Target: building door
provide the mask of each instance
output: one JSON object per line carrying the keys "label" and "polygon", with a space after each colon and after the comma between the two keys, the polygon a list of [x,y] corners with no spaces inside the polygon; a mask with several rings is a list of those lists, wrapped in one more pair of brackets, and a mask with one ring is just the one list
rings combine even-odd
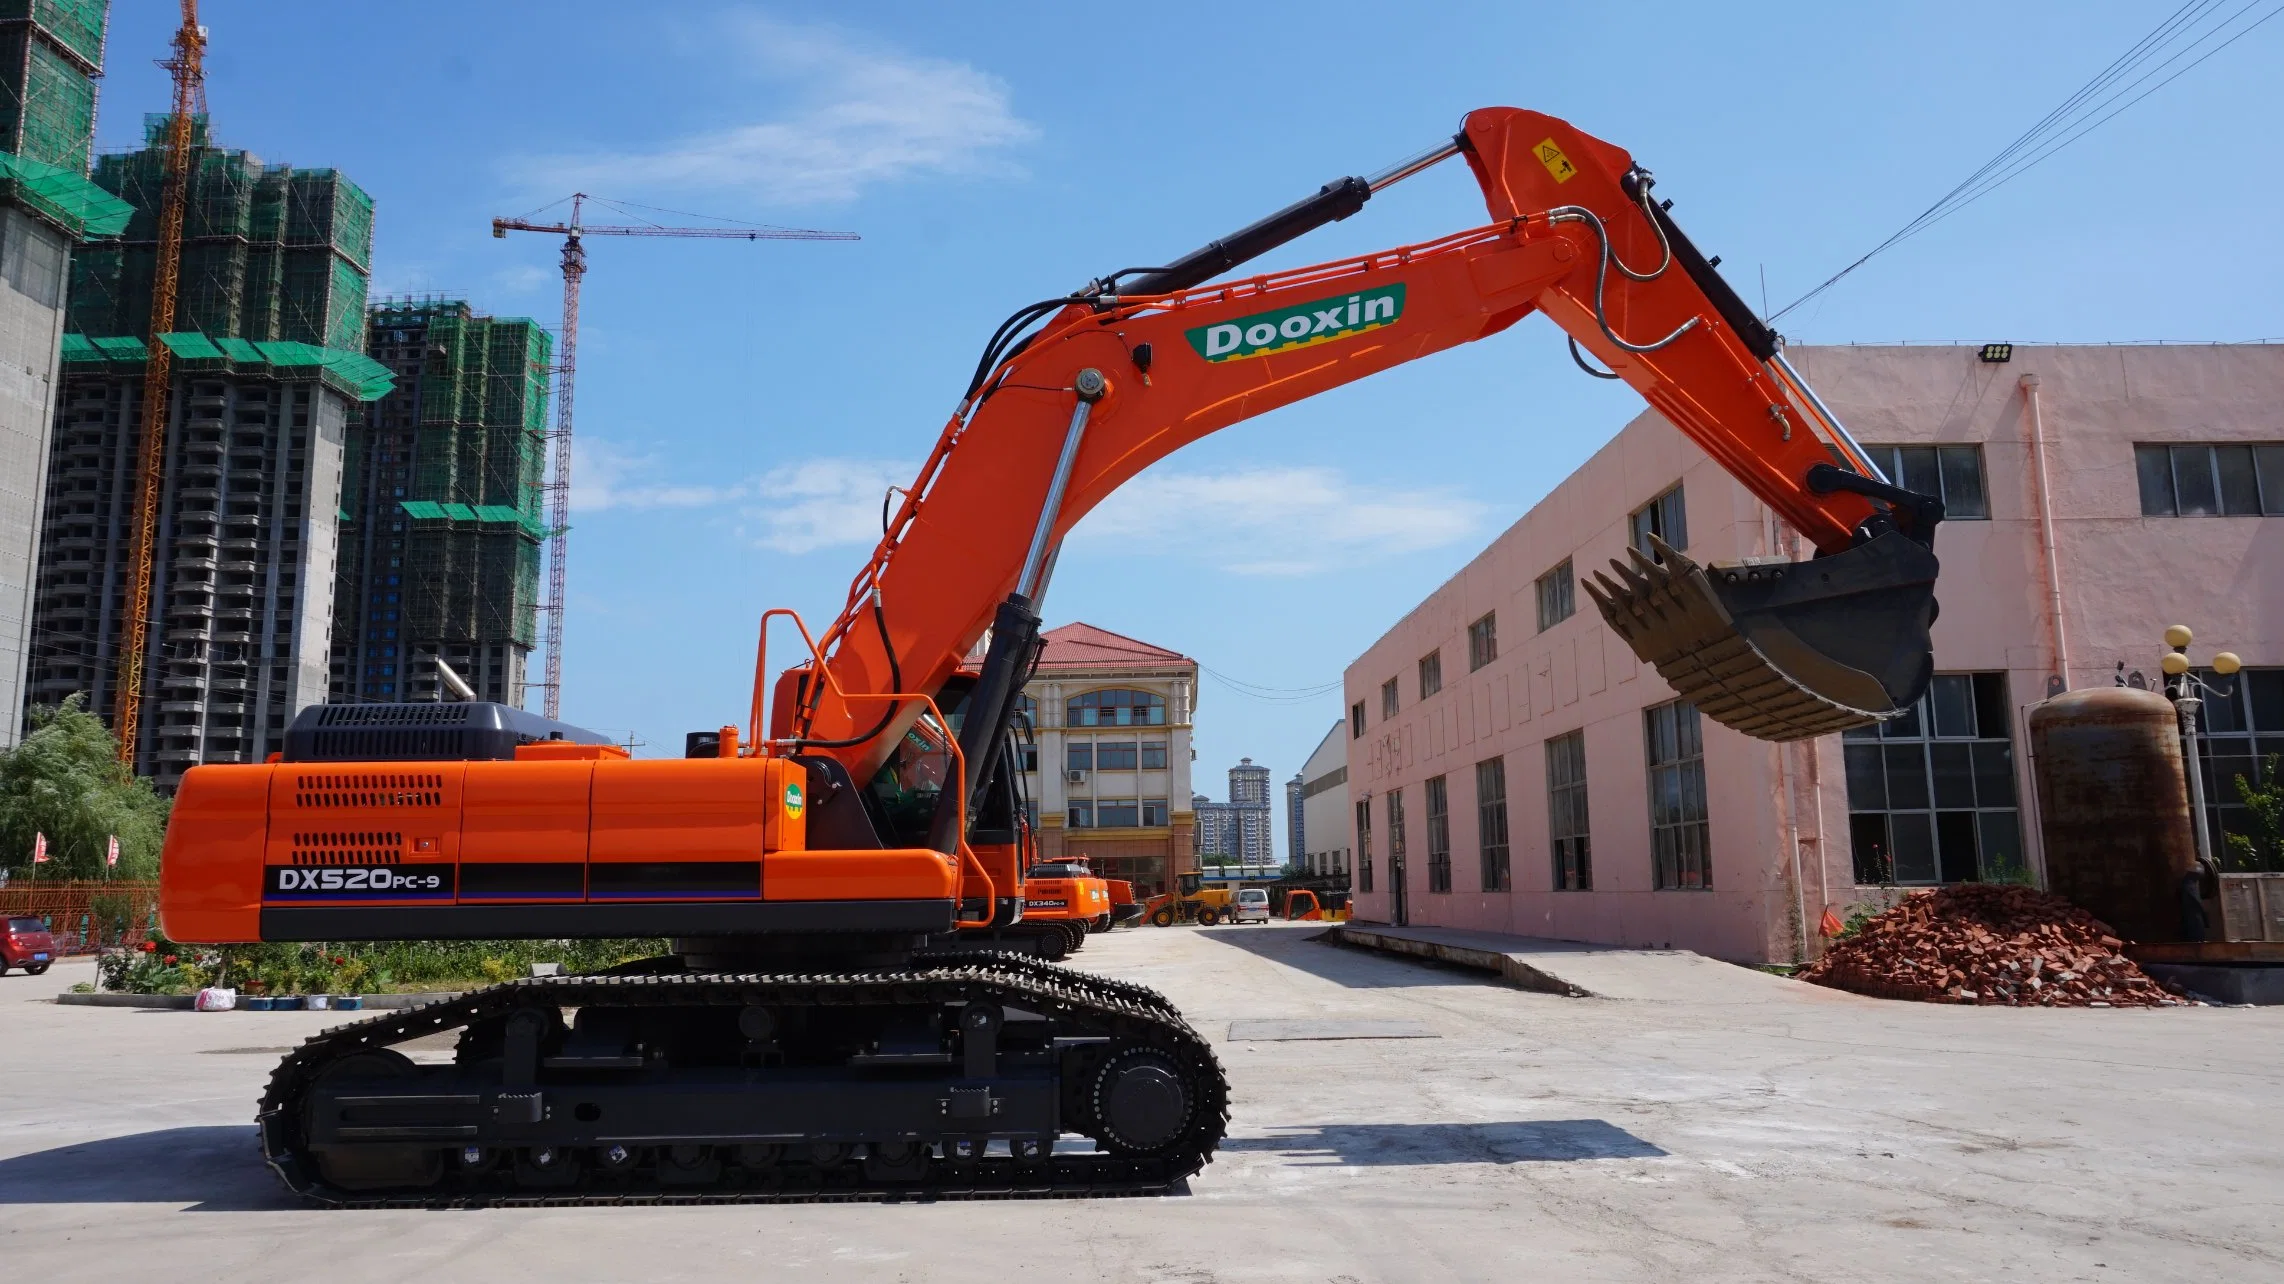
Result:
{"label": "building door", "polygon": [[1387,795],[1390,893],[1390,911],[1392,925],[1408,926],[1408,875],[1403,790],[1389,790]]}

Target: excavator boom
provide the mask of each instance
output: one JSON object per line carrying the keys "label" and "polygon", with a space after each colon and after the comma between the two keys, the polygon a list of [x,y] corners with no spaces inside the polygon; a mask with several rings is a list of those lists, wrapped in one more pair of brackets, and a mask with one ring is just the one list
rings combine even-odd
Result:
{"label": "excavator boom", "polygon": [[[1712,718],[1764,739],[1796,739],[1894,716],[1918,697],[1928,678],[1937,502],[1892,488],[1785,362],[1775,342],[1650,196],[1653,179],[1622,151],[1547,115],[1505,108],[1476,111],[1443,155],[1463,154],[1482,186],[1492,222],[1431,241],[1350,259],[1206,285],[1196,280],[1363,206],[1376,180],[1353,178],[1130,284],[1107,280],[1030,310],[1040,327],[1003,359],[990,352],[969,397],[949,422],[826,638],[832,684],[798,668],[781,678],[767,737],[835,741],[860,736],[880,713],[836,698],[839,691],[935,690],[1020,593],[1034,615],[1060,540],[1088,511],[1149,465],[1219,428],[1489,334],[1543,312],[1818,548],[1814,570],[1702,568],[1672,549],[1633,559],[1585,585],[1616,632]],[[895,740],[883,734],[845,751],[859,780],[878,769]],[[1884,627],[1854,628],[1868,606]]]}

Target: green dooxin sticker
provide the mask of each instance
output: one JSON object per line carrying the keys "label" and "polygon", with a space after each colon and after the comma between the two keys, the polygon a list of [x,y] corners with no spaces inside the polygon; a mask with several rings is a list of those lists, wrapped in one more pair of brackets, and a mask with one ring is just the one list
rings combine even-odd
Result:
{"label": "green dooxin sticker", "polygon": [[1397,283],[1349,294],[1339,295],[1187,330],[1184,335],[1196,353],[1211,363],[1241,360],[1344,338],[1390,325],[1403,315],[1406,285]]}
{"label": "green dooxin sticker", "polygon": [[797,820],[803,814],[804,798],[800,784],[792,783],[786,786],[784,793],[784,804],[787,815]]}

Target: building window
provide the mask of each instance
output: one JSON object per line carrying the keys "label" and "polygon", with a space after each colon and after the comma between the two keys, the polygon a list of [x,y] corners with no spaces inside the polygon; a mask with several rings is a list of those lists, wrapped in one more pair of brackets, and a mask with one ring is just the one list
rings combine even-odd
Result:
{"label": "building window", "polygon": [[1133,770],[1138,767],[1138,746],[1136,742],[1126,741],[1101,741],[1095,745],[1095,769],[1100,771]]}
{"label": "building window", "polygon": [[1478,805],[1478,830],[1481,865],[1481,888],[1485,891],[1508,891],[1511,887],[1505,775],[1503,756],[1476,763],[1476,793]]}
{"label": "building window", "polygon": [[1575,579],[1570,558],[1567,558],[1536,581],[1536,595],[1538,628],[1541,632],[1570,617],[1575,612]]}
{"label": "building window", "polygon": [[2143,516],[2284,516],[2284,443],[2243,444],[2136,445],[2135,452]]}
{"label": "building window", "polygon": [[1070,741],[1066,745],[1066,770],[1081,771],[1091,770],[1093,766],[1093,741]]}
{"label": "building window", "polygon": [[1359,891],[1371,893],[1374,889],[1374,867],[1370,800],[1366,798],[1355,802],[1356,846],[1356,872]]}
{"label": "building window", "polygon": [[1393,789],[1386,796],[1387,824],[1391,887],[1408,886],[1405,862],[1407,851],[1403,798],[1401,789]]}
{"label": "building window", "polygon": [[1162,798],[1141,800],[1140,807],[1141,814],[1139,823],[1145,827],[1165,827],[1170,824],[1168,800]]}
{"label": "building window", "polygon": [[1470,624],[1468,628],[1469,663],[1471,672],[1479,670],[1497,658],[1496,620],[1495,612],[1486,614]]}
{"label": "building window", "polygon": [[2023,867],[2005,674],[1937,674],[1926,695],[1907,712],[1877,726],[1852,729],[1843,735],[1855,879],[1861,884],[1934,884],[1992,878]]}
{"label": "building window", "polygon": [[1038,725],[1038,707],[1036,699],[1030,695],[1026,694],[1019,697],[1017,711],[1024,726],[1035,730]]}
{"label": "building window", "polygon": [[2207,685],[2200,722],[2199,755],[2204,782],[2212,849],[2226,871],[2237,872],[2284,872],[2284,853],[2269,852],[2248,862],[2231,836],[2258,843],[2260,829],[2235,785],[2238,777],[2257,790],[2271,761],[2284,754],[2284,668],[2246,668],[2226,678],[2207,670],[2198,674]]}
{"label": "building window", "polygon": [[1366,723],[1365,703],[1360,701],[1353,704],[1350,709],[1350,726],[1352,739],[1361,739],[1365,733]]}
{"label": "building window", "polygon": [[1070,800],[1066,805],[1066,827],[1074,829],[1094,827],[1092,802],[1084,800]]}
{"label": "building window", "polygon": [[1419,697],[1423,700],[1437,693],[1441,686],[1440,648],[1421,658],[1418,662]]}
{"label": "building window", "polygon": [[1710,889],[1709,829],[1700,717],[1691,701],[1675,701],[1645,710],[1645,742],[1649,775],[1654,885],[1660,889]]}
{"label": "building window", "polygon": [[1554,890],[1592,890],[1590,829],[1583,730],[1552,737],[1545,742]]}
{"label": "building window", "polygon": [[1978,445],[1924,446],[1867,445],[1865,452],[1893,483],[1920,494],[1938,497],[1944,502],[1946,519],[1986,519],[1990,516],[1981,449]]}
{"label": "building window", "polygon": [[1016,749],[1020,771],[1033,773],[1038,772],[1039,752],[1036,744],[1025,743],[1017,745]]}
{"label": "building window", "polygon": [[1130,828],[1141,823],[1137,801],[1133,799],[1097,799],[1094,804],[1094,826],[1101,828]]}
{"label": "building window", "polygon": [[1126,689],[1108,689],[1089,692],[1069,699],[1066,706],[1066,722],[1073,727],[1166,725],[1165,697],[1155,693]]}
{"label": "building window", "polygon": [[1143,742],[1140,746],[1140,767],[1144,770],[1162,770],[1168,767],[1168,746],[1166,742]]}
{"label": "building window", "polygon": [[1428,890],[1432,893],[1448,893],[1451,889],[1451,865],[1449,831],[1447,777],[1438,775],[1425,781],[1427,834]]}
{"label": "building window", "polygon": [[1382,715],[1384,719],[1394,718],[1399,711],[1399,685],[1397,679],[1392,678],[1383,684],[1381,691]]}
{"label": "building window", "polygon": [[1688,541],[1683,487],[1677,484],[1632,513],[1629,518],[1629,538],[1632,546],[1647,556],[1656,556],[1649,537],[1655,536],[1676,551],[1686,550]]}

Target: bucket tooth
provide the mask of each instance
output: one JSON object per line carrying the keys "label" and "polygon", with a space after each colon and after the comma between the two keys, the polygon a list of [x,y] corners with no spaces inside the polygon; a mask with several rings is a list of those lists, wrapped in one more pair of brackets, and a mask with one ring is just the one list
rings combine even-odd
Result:
{"label": "bucket tooth", "polygon": [[1693,701],[1706,716],[1754,738],[1787,742],[1873,724],[1898,715],[1919,698],[1933,673],[1930,638],[1936,561],[1930,549],[1889,531],[1848,550],[1803,563],[1724,564],[1704,567],[1652,535],[1650,555],[1628,546],[1626,558],[1580,582],[1610,627],[1679,694]]}

